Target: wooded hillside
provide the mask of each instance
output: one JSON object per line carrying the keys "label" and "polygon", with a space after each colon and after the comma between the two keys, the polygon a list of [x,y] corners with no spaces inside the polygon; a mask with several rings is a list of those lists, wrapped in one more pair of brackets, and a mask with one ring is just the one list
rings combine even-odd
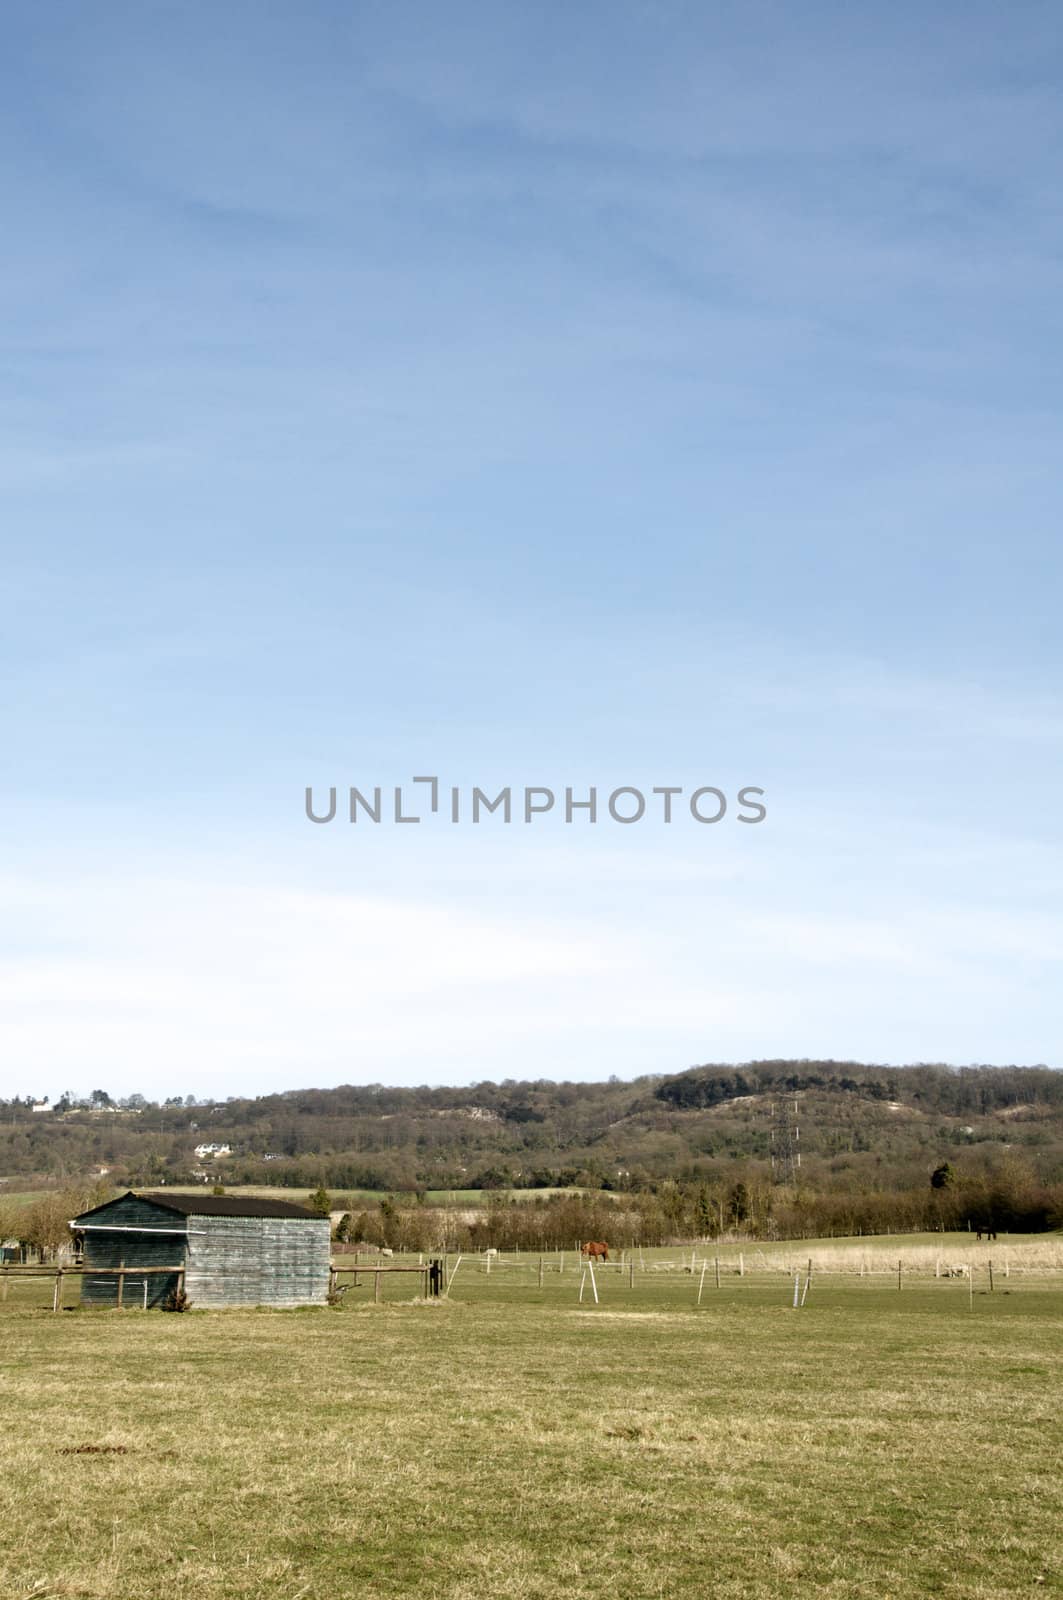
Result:
{"label": "wooded hillside", "polygon": [[[1043,1067],[886,1066],[834,1061],[780,1060],[698,1066],[676,1075],[594,1083],[504,1080],[460,1088],[353,1086],[206,1102],[176,1096],[159,1105],[137,1096],[116,1103],[101,1089],[83,1103],[66,1094],[49,1111],[34,1110],[30,1101],[0,1101],[0,1175],[9,1187],[94,1178],[102,1167],[113,1184],[213,1182],[399,1190],[534,1187],[573,1184],[628,1192],[668,1179],[684,1182],[723,1181],[741,1164],[757,1175],[769,1171],[772,1107],[796,1092],[803,1182],[827,1189],[925,1183],[927,1174],[945,1160],[976,1171],[1000,1157],[1020,1158],[1042,1183],[1063,1180],[1063,1073]],[[195,1154],[202,1145],[230,1145],[231,1154]]]}

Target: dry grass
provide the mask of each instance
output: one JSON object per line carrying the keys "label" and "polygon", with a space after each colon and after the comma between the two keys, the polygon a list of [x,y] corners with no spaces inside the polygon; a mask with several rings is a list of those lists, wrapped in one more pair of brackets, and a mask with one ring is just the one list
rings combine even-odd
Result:
{"label": "dry grass", "polygon": [[[744,1253],[745,1264],[757,1270],[794,1270],[805,1266],[811,1257],[815,1271],[842,1274],[893,1273],[899,1259],[905,1272],[934,1276],[937,1269],[960,1263],[984,1272],[991,1262],[998,1273],[1041,1273],[1063,1270],[1063,1241],[1057,1233],[980,1242],[969,1233],[939,1236],[930,1235],[881,1237],[865,1242],[797,1241],[769,1248],[747,1247]],[[733,1250],[728,1253],[733,1265]]]}
{"label": "dry grass", "polygon": [[450,1304],[348,1304],[341,1313],[63,1314],[9,1308],[0,1322],[0,1360],[9,1425],[0,1436],[0,1594],[7,1600],[84,1596],[96,1600],[330,1600],[349,1593],[370,1600],[587,1600],[712,1595],[728,1600],[788,1600],[799,1595],[906,1600],[929,1595],[980,1599],[1059,1591],[1062,1285],[1025,1279],[992,1296],[929,1281],[892,1295],[882,1281],[817,1284],[804,1311],[791,1310],[779,1278],[729,1283],[698,1311],[690,1278],[671,1273],[626,1290],[618,1276],[602,1280],[602,1306],[575,1305],[576,1276],[554,1274],[541,1292],[525,1270],[458,1277]]}

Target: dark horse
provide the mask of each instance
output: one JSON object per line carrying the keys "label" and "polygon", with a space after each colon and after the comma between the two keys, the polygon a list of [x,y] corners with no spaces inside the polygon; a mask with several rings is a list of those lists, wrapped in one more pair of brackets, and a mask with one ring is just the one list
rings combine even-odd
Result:
{"label": "dark horse", "polygon": [[609,1257],[608,1245],[604,1242],[587,1242],[582,1245],[582,1255],[593,1261],[596,1259],[608,1261]]}

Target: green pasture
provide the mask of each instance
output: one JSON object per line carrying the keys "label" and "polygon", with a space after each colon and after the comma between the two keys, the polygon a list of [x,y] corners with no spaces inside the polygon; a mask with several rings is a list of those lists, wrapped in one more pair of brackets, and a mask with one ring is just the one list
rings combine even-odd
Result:
{"label": "green pasture", "polygon": [[12,1600],[157,1600],[333,1600],[337,1595],[418,1600],[650,1600],[707,1595],[730,1600],[797,1600],[797,1596],[975,1600],[1063,1592],[1060,1377],[1063,1373],[1063,1273],[1014,1272],[1006,1280],[933,1278],[815,1271],[804,1308],[794,1311],[788,1262],[715,1281],[714,1256],[703,1283],[676,1251],[649,1254],[635,1272],[597,1271],[597,1306],[573,1254],[545,1256],[540,1289],[537,1257],[464,1258],[444,1302],[413,1302],[416,1274],[382,1277],[383,1304],[373,1305],[371,1273],[334,1310],[161,1313],[99,1311],[50,1314],[51,1283],[19,1281],[0,1310],[0,1375],[9,1425],[0,1435],[0,1593]]}
{"label": "green pasture", "polygon": [[[501,1193],[518,1201],[529,1201],[585,1192],[577,1188],[543,1188],[524,1190],[490,1191],[478,1189],[430,1189],[425,1192],[425,1204],[435,1207],[463,1207],[484,1206],[490,1197]],[[199,1185],[172,1185],[177,1191],[186,1192],[200,1188],[209,1193],[215,1182],[222,1184],[227,1194],[260,1198],[288,1200],[305,1205],[316,1189],[261,1185],[226,1185],[224,1170],[220,1168],[210,1183]],[[404,1206],[417,1203],[414,1192],[340,1188],[329,1189],[334,1209],[343,1207],[370,1208],[389,1198]],[[0,1185],[0,1203],[28,1205],[50,1190],[40,1189],[32,1191],[10,1190]],[[136,1185],[139,1189],[151,1189],[151,1184]]]}
{"label": "green pasture", "polygon": [[[425,1204],[435,1207],[465,1207],[486,1205],[488,1199],[501,1193],[518,1201],[550,1198],[565,1194],[578,1194],[585,1191],[573,1188],[544,1188],[540,1189],[495,1191],[476,1189],[430,1189],[425,1191]],[[402,1205],[414,1205],[416,1198],[414,1192],[375,1190],[354,1190],[340,1187],[328,1190],[336,1210],[350,1202],[353,1207],[370,1207],[389,1197]],[[226,1193],[264,1198],[290,1199],[297,1203],[305,1203],[316,1190],[259,1186],[226,1186]],[[224,1182],[224,1174],[220,1172],[218,1181]]]}

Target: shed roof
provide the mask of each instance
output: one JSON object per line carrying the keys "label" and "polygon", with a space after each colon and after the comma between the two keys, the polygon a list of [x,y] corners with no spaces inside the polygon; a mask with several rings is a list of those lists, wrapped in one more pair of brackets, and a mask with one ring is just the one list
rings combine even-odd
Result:
{"label": "shed roof", "polygon": [[[118,1199],[133,1198],[183,1216],[219,1216],[286,1218],[327,1220],[318,1218],[318,1214],[293,1202],[252,1197],[195,1193],[128,1191]],[[112,1200],[83,1213],[73,1221],[78,1222],[105,1211],[117,1201]]]}

